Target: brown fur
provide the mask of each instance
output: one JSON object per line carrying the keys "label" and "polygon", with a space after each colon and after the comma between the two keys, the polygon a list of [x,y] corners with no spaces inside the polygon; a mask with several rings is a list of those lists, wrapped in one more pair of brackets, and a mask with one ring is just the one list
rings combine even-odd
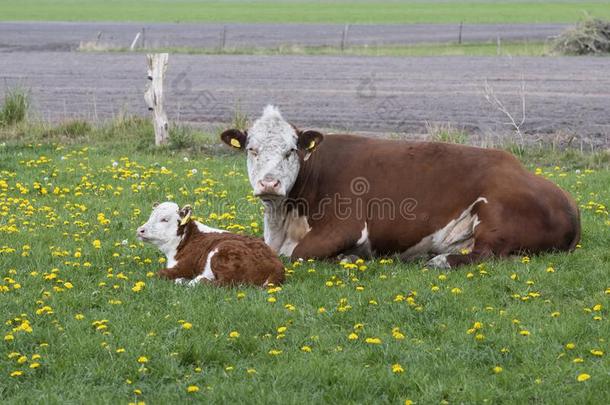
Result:
{"label": "brown fur", "polygon": [[[300,214],[307,215],[311,230],[294,249],[292,258],[331,258],[354,247],[361,234],[365,219],[368,226],[370,245],[373,252],[381,255],[400,254],[443,227],[462,212],[479,197],[485,197],[489,203],[478,203],[473,210],[481,221],[475,230],[475,243],[471,253],[450,255],[447,260],[452,267],[479,261],[491,256],[507,256],[513,254],[573,250],[580,238],[579,210],[574,200],[552,182],[528,172],[515,157],[504,151],[441,143],[392,141],[346,135],[328,135],[306,162],[301,158],[301,168],[296,182],[289,195],[289,201],[298,201]],[[365,206],[371,198],[386,198],[396,204],[405,199],[418,201],[412,212],[414,218],[405,218],[398,214],[395,218],[338,218],[334,210],[318,210],[321,198],[337,194],[352,198],[351,210],[356,210],[356,199]],[[371,187],[365,195],[355,196],[349,187],[355,177],[364,177]]]}
{"label": "brown fur", "polygon": [[203,272],[209,255],[213,250],[218,249],[217,253],[211,259],[211,269],[216,279],[210,283],[221,285],[252,284],[260,286],[271,284],[278,285],[284,282],[284,267],[282,263],[266,244],[261,239],[229,233],[201,233],[195,223],[192,221],[178,228],[178,235],[183,235],[183,239],[177,249],[175,259],[177,263],[173,268],[160,270],[158,274],[161,278],[172,279],[183,278],[192,279]]}

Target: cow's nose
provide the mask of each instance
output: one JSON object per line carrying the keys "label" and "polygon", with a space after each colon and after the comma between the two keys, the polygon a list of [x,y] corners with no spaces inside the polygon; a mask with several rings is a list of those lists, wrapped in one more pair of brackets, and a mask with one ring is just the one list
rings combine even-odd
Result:
{"label": "cow's nose", "polygon": [[268,192],[277,191],[280,185],[280,181],[275,179],[270,179],[272,180],[266,179],[264,179],[259,181],[260,186],[263,191]]}
{"label": "cow's nose", "polygon": [[144,227],[140,227],[137,229],[137,233],[141,235],[143,235],[145,233],[145,229]]}

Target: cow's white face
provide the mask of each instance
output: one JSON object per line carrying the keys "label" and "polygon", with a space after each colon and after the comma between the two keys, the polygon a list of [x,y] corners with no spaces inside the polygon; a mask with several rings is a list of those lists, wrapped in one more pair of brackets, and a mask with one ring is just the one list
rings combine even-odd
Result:
{"label": "cow's white face", "polygon": [[223,132],[221,136],[223,141],[234,148],[247,150],[247,165],[249,179],[255,195],[263,198],[287,196],[296,181],[302,162],[307,159],[324,137],[315,131],[300,132],[283,118],[279,110],[272,106],[267,106],[264,110],[263,114],[245,133],[234,129]]}
{"label": "cow's white face", "polygon": [[177,245],[181,239],[181,235],[179,235],[179,227],[185,223],[191,217],[191,208],[187,205],[181,210],[177,204],[173,202],[165,202],[154,206],[153,210],[147,222],[138,228],[136,233],[138,238],[143,241],[151,243],[158,247],[165,245]]}

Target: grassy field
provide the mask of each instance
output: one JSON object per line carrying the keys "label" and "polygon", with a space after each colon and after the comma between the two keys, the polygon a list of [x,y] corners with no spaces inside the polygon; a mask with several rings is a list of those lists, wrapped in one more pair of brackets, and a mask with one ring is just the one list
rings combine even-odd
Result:
{"label": "grassy field", "polygon": [[[498,44],[486,42],[488,43],[466,43],[462,44],[452,43],[374,46],[351,46],[343,50],[335,46],[304,47],[300,46],[283,46],[271,48],[226,48],[222,50],[215,48],[193,48],[187,47],[155,48],[154,52],[166,52],[176,54],[199,54],[214,55],[221,54],[244,55],[336,55],[359,56],[510,56],[539,56],[552,55],[551,47],[543,42],[509,42]],[[127,48],[114,48],[101,45],[81,45],[79,51],[90,52],[132,52]],[[151,52],[151,48],[137,50],[143,52]]]}
{"label": "grassy field", "polygon": [[328,2],[316,1],[253,1],[237,0],[233,1],[155,0],[113,0],[101,2],[97,0],[3,0],[0,4],[0,20],[79,21],[136,21],[159,22],[215,22],[284,23],[432,23],[522,23],[576,22],[586,14],[604,19],[610,17],[610,4],[606,1],[590,2],[568,1],[541,1],[533,2],[511,1],[506,2],[492,1],[435,1],[431,2],[417,1],[332,1]]}
{"label": "grassy field", "polygon": [[253,288],[218,289],[207,286],[188,289],[154,278],[155,271],[164,266],[161,253],[135,240],[134,230],[147,219],[153,201],[170,200],[194,205],[195,214],[208,225],[260,236],[262,227],[261,204],[250,195],[243,158],[211,142],[196,152],[169,148],[151,149],[152,131],[126,122],[89,137],[81,135],[93,129],[82,123],[46,131],[27,141],[28,133],[5,131],[0,136],[0,295],[1,303],[0,393],[3,403],[172,403],[189,400],[216,403],[413,403],[609,403],[608,320],[610,219],[606,208],[610,199],[608,161],[572,152],[556,154],[535,150],[523,157],[528,167],[570,191],[580,201],[584,231],[581,246],[574,254],[554,254],[487,263],[449,272],[427,269],[421,263],[403,264],[382,258],[349,266],[321,262],[285,263],[290,274],[284,287],[265,290]]}

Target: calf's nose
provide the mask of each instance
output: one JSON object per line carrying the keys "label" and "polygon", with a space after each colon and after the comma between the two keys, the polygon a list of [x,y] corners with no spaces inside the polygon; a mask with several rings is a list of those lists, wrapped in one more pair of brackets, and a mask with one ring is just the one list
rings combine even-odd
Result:
{"label": "calf's nose", "polygon": [[137,233],[141,235],[143,235],[145,233],[145,229],[144,227],[140,227],[137,229]]}

